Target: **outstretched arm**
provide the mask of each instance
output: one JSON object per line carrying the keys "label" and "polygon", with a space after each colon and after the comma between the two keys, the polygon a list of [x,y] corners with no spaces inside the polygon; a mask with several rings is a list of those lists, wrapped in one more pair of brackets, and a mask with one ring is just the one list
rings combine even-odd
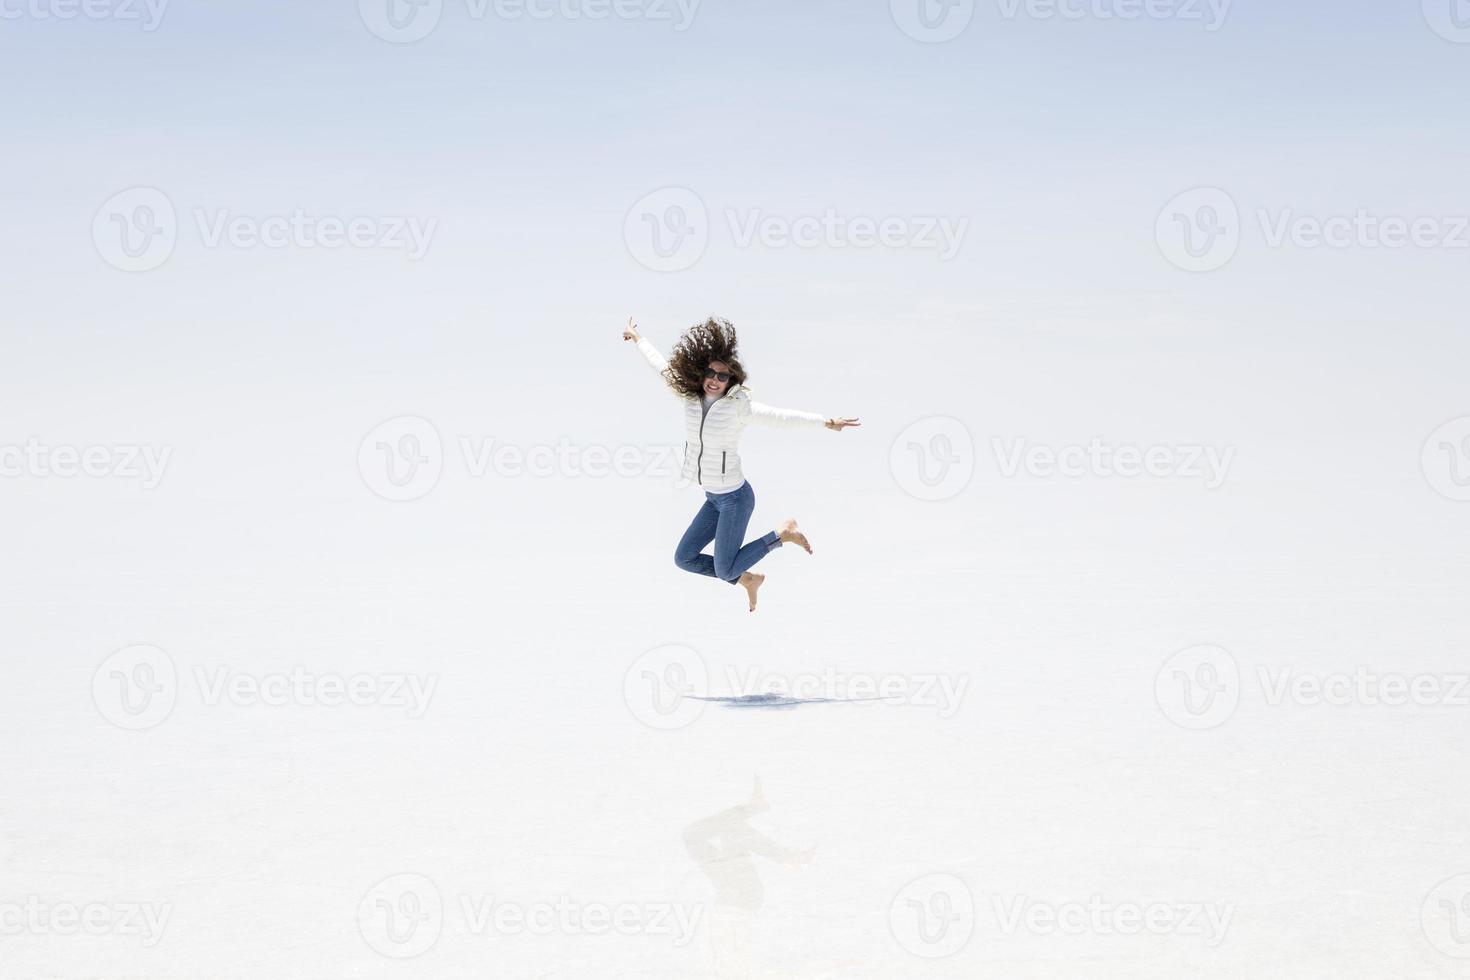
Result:
{"label": "outstretched arm", "polygon": [[752,420],[773,426],[795,428],[806,428],[825,427],[840,432],[842,428],[861,425],[857,418],[828,417],[815,413],[779,408],[751,400],[750,404]]}
{"label": "outstretched arm", "polygon": [[668,367],[668,362],[657,348],[650,342],[641,336],[634,320],[631,316],[623,333],[623,339],[634,341],[638,350],[656,372],[661,375]]}

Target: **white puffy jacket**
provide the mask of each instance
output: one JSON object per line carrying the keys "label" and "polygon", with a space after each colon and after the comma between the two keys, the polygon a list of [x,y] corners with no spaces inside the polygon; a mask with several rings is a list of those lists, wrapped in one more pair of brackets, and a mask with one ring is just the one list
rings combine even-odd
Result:
{"label": "white puffy jacket", "polygon": [[[718,492],[737,489],[744,480],[738,448],[738,440],[743,429],[752,420],[783,427],[820,428],[825,426],[827,417],[814,413],[776,408],[755,401],[744,386],[732,383],[721,398],[715,401],[705,414],[701,398],[674,394],[684,402],[687,440],[685,444],[682,476],[708,490]],[[661,374],[668,366],[666,359],[650,341],[640,337],[636,346],[652,367]]]}

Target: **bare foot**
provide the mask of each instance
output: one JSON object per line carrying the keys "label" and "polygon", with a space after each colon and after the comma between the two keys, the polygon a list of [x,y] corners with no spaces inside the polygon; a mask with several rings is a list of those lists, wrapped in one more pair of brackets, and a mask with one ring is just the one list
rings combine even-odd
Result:
{"label": "bare foot", "polygon": [[779,526],[779,537],[782,542],[799,544],[809,554],[814,553],[807,538],[800,530],[794,519],[788,519]]}
{"label": "bare foot", "polygon": [[738,581],[747,591],[749,602],[749,611],[755,611],[757,602],[757,593],[765,579],[765,575],[747,571],[742,573]]}

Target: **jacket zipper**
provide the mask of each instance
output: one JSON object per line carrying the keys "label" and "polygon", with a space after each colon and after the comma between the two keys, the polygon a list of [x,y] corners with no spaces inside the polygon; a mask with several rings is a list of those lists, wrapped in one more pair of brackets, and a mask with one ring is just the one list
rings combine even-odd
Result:
{"label": "jacket zipper", "polygon": [[725,461],[726,453],[722,451],[721,475],[725,474],[726,470],[726,465]]}
{"label": "jacket zipper", "polygon": [[699,432],[699,439],[701,446],[697,459],[697,464],[696,485],[702,485],[702,458],[704,446],[703,443],[703,433],[704,425],[708,415],[708,411],[705,411],[702,415]]}
{"label": "jacket zipper", "polygon": [[[704,411],[702,415],[699,432],[699,438],[701,446],[697,462],[696,484],[702,485],[702,457],[704,448],[703,439],[703,429],[709,413],[724,396],[723,394],[720,399],[716,399],[715,403],[710,405],[709,411]],[[722,474],[723,472],[723,459],[722,461]]]}

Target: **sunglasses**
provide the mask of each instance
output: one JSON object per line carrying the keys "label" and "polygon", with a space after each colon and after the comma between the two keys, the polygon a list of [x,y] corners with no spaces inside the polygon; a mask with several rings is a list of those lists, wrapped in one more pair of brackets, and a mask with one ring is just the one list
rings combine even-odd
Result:
{"label": "sunglasses", "polygon": [[728,382],[734,375],[724,372],[718,372],[712,369],[705,369],[703,376],[706,379],[714,378],[722,383]]}

